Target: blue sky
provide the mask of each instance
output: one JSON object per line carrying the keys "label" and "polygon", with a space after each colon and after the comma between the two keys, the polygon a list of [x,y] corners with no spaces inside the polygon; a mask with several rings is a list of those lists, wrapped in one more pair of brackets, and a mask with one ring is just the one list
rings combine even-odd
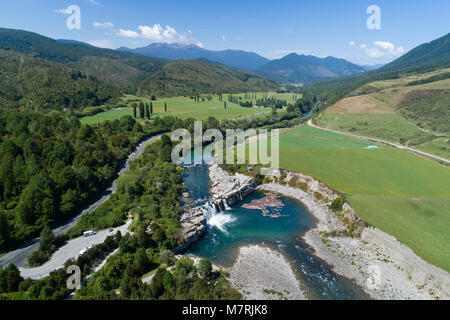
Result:
{"label": "blue sky", "polygon": [[[57,39],[72,39],[86,42],[102,47],[117,48],[121,46],[138,47],[154,42],[176,42],[193,43],[212,50],[239,49],[255,52],[269,58],[279,58],[291,52],[327,56],[342,57],[359,64],[376,64],[390,61],[420,44],[436,39],[450,32],[450,0],[417,1],[397,0],[295,0],[259,1],[173,0],[20,0],[9,1],[3,0],[0,12],[0,26],[31,31]],[[81,10],[81,30],[69,30],[66,25],[69,14],[61,13],[70,5],[78,5]],[[370,15],[366,12],[369,5],[377,5],[381,11],[381,30],[368,30],[366,23]]]}

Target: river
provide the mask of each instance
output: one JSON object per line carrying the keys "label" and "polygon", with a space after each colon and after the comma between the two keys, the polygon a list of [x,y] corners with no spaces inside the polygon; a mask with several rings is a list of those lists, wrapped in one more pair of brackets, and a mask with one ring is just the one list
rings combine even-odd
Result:
{"label": "river", "polygon": [[[315,227],[315,219],[301,202],[281,196],[275,196],[275,207],[265,207],[264,210],[255,209],[253,204],[267,198],[263,192],[255,192],[240,203],[227,211],[215,213],[208,220],[209,228],[203,237],[188,249],[186,253],[208,258],[214,263],[226,267],[232,266],[237,256],[239,247],[251,244],[258,244],[268,246],[284,255],[290,262],[306,296],[311,299],[319,300],[343,300],[368,299],[367,295],[353,282],[334,273],[326,263],[314,256],[312,251],[301,238],[304,233]],[[187,189],[196,205],[203,205],[207,203],[209,198],[209,186],[208,167],[204,165],[186,168],[184,178]]]}

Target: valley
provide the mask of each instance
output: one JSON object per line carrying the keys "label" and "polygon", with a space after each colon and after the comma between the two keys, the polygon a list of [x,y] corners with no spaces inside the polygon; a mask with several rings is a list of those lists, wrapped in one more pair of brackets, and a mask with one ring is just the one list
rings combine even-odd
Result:
{"label": "valley", "polygon": [[[130,46],[107,50],[82,41],[58,40],[29,31],[0,28],[0,300],[273,300],[437,300],[450,298],[450,59],[450,34],[420,45],[371,70],[342,58],[293,53],[272,60],[247,50],[207,50],[187,32],[182,35],[169,26],[139,27],[139,32],[96,22],[91,27],[121,39]],[[192,136],[198,134],[197,122],[201,122],[203,138],[212,128],[226,137],[227,130],[250,130],[254,133],[279,132],[279,149],[271,149],[276,138],[257,141],[255,136],[223,148],[225,153],[242,145],[248,160],[252,154],[259,162],[187,164],[185,160],[199,155],[183,151],[181,164],[175,161],[173,152],[180,145],[173,132],[179,128]],[[68,269],[74,267],[80,271],[80,286],[68,286]],[[279,167],[262,164],[266,142],[273,159],[279,158]],[[377,48],[393,52],[404,52],[389,42],[373,42]],[[152,39],[154,32],[172,39],[159,43]],[[201,141],[201,150],[208,150],[206,139]],[[222,46],[232,38],[222,35]]]}

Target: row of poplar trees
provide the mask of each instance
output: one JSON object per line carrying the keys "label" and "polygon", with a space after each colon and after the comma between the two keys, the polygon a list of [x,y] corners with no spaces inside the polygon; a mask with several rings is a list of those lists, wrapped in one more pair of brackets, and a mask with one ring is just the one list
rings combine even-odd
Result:
{"label": "row of poplar trees", "polygon": [[[141,101],[141,102],[133,104],[133,115],[135,119],[139,117],[137,113],[139,108],[139,116],[141,119],[145,119],[150,120],[150,118],[153,114],[153,104],[152,102],[148,103],[148,102],[145,103]],[[168,110],[167,104],[165,101],[164,106],[164,111],[167,112]]]}

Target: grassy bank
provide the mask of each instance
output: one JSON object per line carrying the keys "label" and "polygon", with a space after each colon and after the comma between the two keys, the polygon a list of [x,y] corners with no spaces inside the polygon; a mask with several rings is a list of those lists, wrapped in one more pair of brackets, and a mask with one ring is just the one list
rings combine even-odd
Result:
{"label": "grassy bank", "polygon": [[358,215],[372,225],[394,236],[404,243],[426,260],[450,272],[450,255],[447,249],[450,244],[448,232],[450,225],[450,184],[450,170],[410,153],[389,147],[382,146],[378,149],[365,149],[372,143],[308,127],[298,127],[280,135],[280,164],[282,168],[301,172],[311,175],[345,194]]}

